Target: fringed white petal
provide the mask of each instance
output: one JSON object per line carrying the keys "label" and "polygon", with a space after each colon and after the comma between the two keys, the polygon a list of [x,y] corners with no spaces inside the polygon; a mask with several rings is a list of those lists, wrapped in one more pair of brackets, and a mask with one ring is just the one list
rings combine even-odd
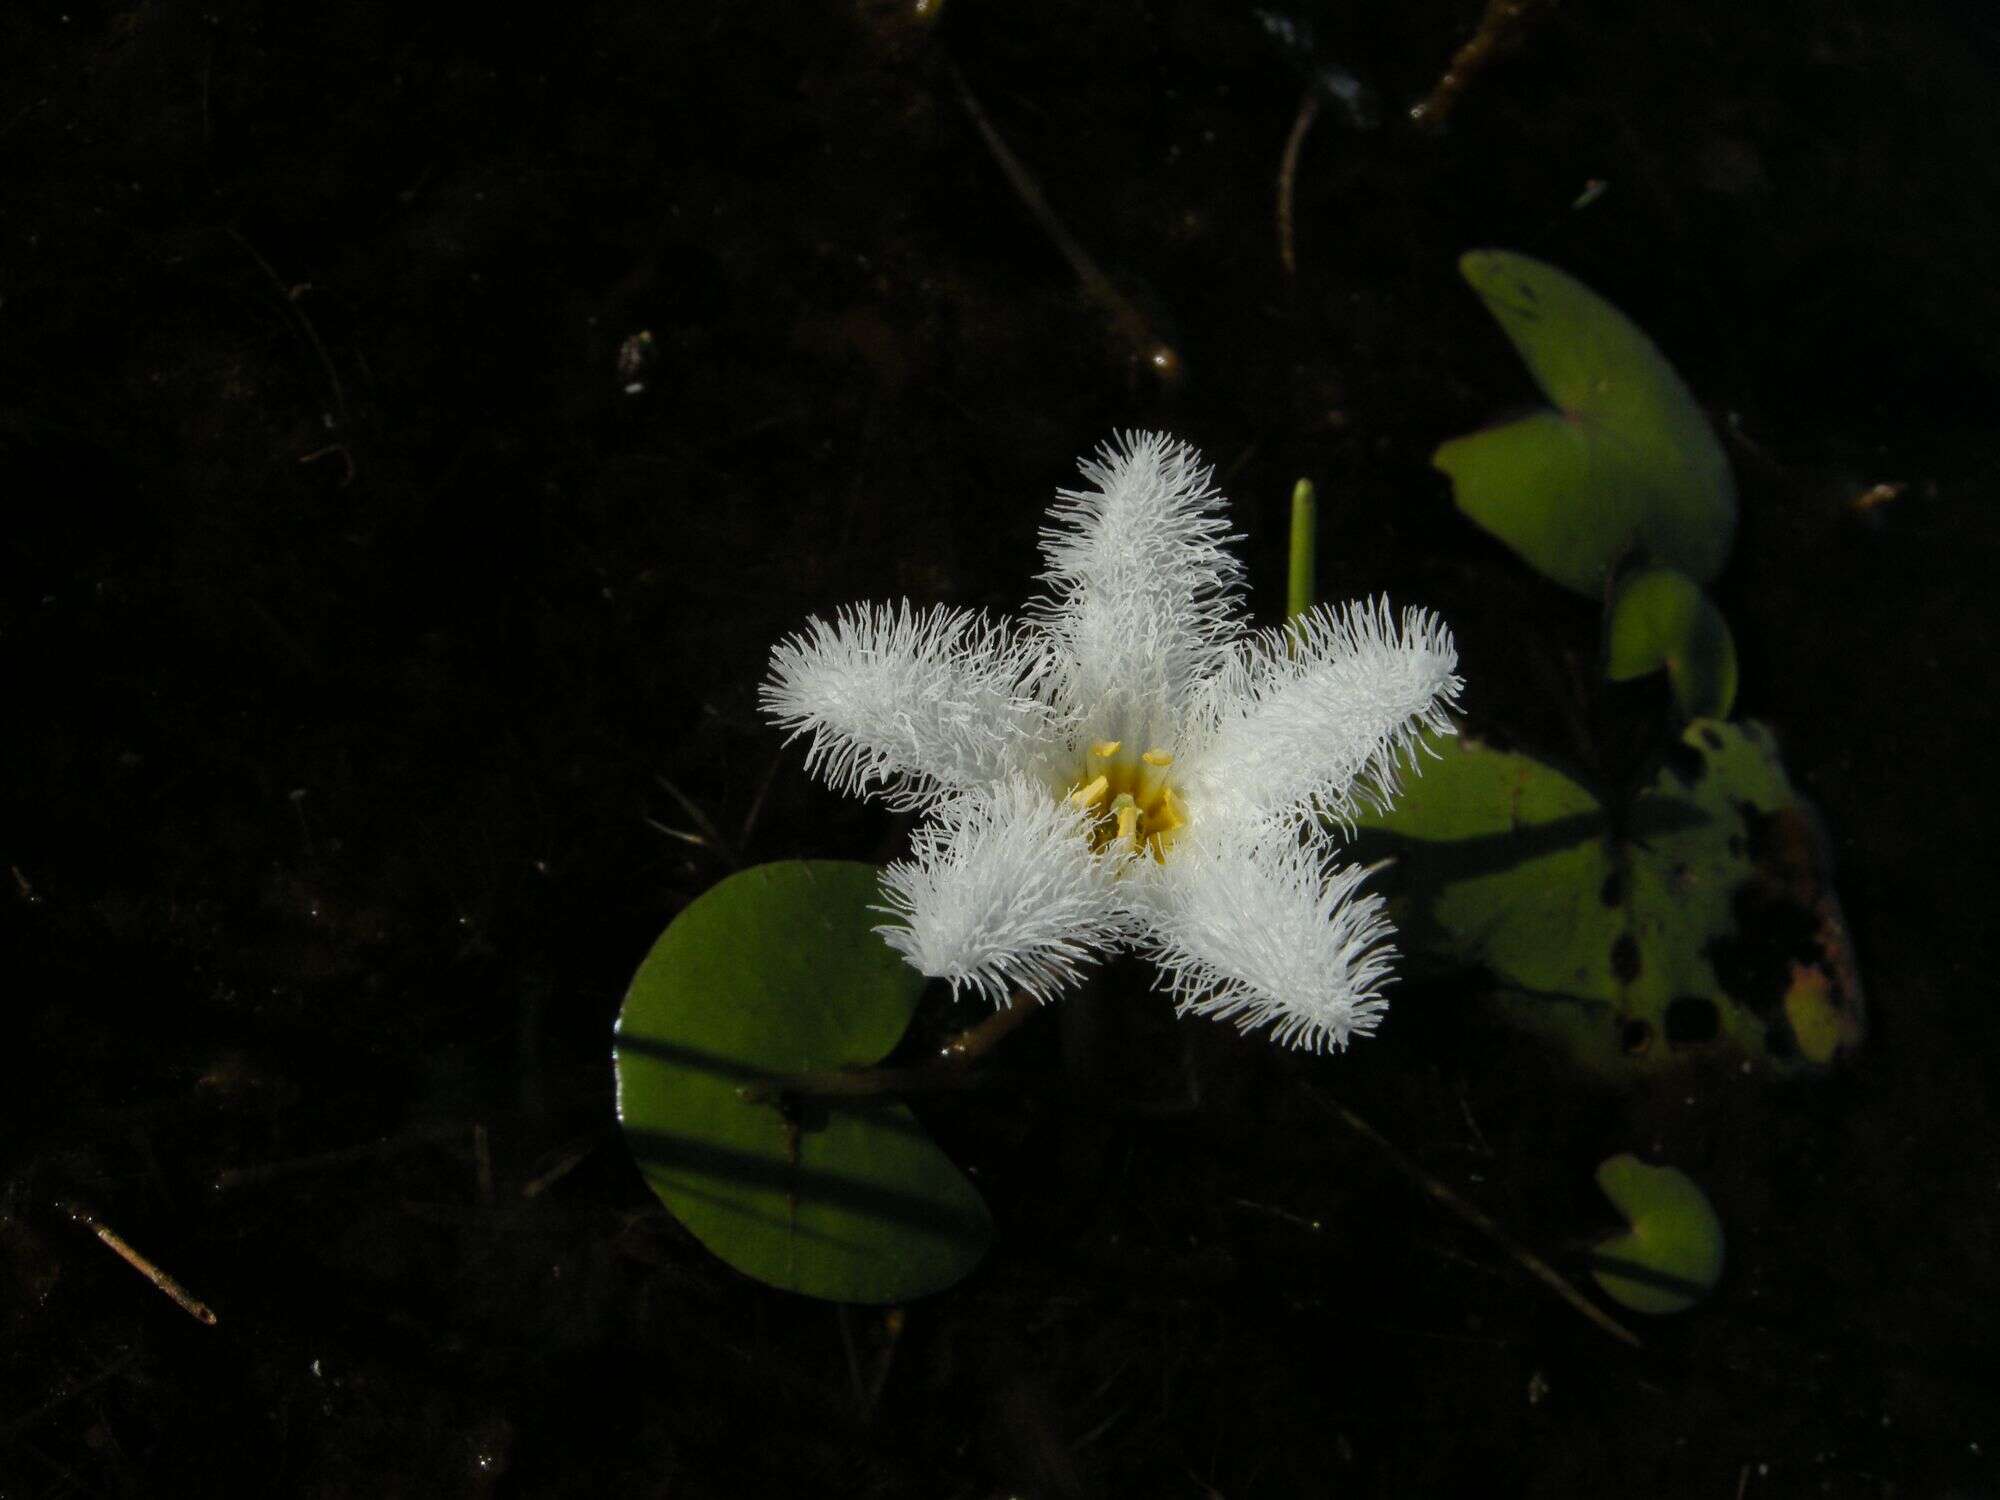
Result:
{"label": "fringed white petal", "polygon": [[896,807],[922,806],[949,792],[990,782],[1040,754],[1054,737],[1056,712],[1033,695],[1032,678],[1037,660],[1010,625],[972,611],[937,608],[913,611],[906,601],[901,606],[857,605],[842,610],[831,624],[818,618],[774,648],[759,704],[792,737],[810,733],[806,765],[840,792],[882,796]]}
{"label": "fringed white petal", "polygon": [[1119,860],[1092,852],[1087,815],[1044,785],[1017,776],[944,802],[913,837],[913,859],[891,865],[883,872],[884,912],[902,920],[875,930],[924,975],[949,980],[954,992],[970,987],[1000,1005],[1017,989],[1043,1002],[1070,985],[1101,952],[1124,944],[1135,926],[1118,893]]}
{"label": "fringed white petal", "polygon": [[1070,701],[1118,732],[1163,739],[1192,690],[1225,661],[1240,627],[1241,564],[1223,545],[1231,540],[1225,500],[1212,484],[1212,472],[1192,447],[1162,434],[1126,432],[1079,466],[1089,488],[1061,491],[1041,538],[1049,593],[1030,607]]}
{"label": "fringed white petal", "polygon": [[1405,610],[1398,625],[1385,599],[1338,608],[1318,606],[1282,630],[1260,632],[1244,641],[1204,692],[1188,775],[1202,785],[1215,805],[1253,828],[1274,829],[1313,811],[1346,822],[1364,807],[1386,808],[1398,790],[1401,766],[1415,766],[1422,732],[1453,733],[1450,715],[1462,685],[1453,638],[1438,617],[1417,609]]}
{"label": "fringed white petal", "polygon": [[1200,836],[1182,839],[1148,882],[1154,901],[1151,948],[1179,1012],[1232,1021],[1243,1031],[1269,1026],[1272,1041],[1312,1051],[1340,1050],[1354,1034],[1372,1031],[1387,1005],[1379,996],[1395,955],[1380,896],[1356,894],[1363,868],[1326,869],[1322,843],[1281,836],[1256,843]]}

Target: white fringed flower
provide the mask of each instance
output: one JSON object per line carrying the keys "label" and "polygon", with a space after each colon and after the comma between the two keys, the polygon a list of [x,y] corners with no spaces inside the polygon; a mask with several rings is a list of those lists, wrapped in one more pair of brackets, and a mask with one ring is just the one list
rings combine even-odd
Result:
{"label": "white fringed flower", "polygon": [[1046,593],[1016,622],[940,608],[854,606],[778,645],[760,698],[767,713],[794,736],[809,735],[808,766],[837,788],[927,812],[908,859],[885,871],[885,940],[920,971],[1004,1004],[1015,989],[1047,1001],[1100,955],[1131,945],[1152,955],[1180,1011],[1209,1015],[1310,1050],[1335,1049],[1377,1024],[1393,952],[1379,897],[1356,894],[1362,871],[1336,867],[1326,821],[1347,823],[1360,808],[1387,806],[1424,730],[1447,733],[1460,684],[1450,632],[1422,610],[1393,616],[1385,602],[1315,609],[1285,630],[1253,630],[1241,614],[1242,567],[1228,551],[1226,504],[1194,449],[1161,434],[1124,434],[1081,465],[1088,489],[1061,492],[1043,537]]}

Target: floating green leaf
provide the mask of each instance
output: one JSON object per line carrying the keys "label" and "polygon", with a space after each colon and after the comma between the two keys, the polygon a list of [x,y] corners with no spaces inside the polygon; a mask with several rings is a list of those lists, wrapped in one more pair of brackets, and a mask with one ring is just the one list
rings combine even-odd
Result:
{"label": "floating green leaf", "polygon": [[980,1197],[902,1105],[882,1098],[751,1102],[738,1091],[775,1077],[867,1067],[882,1061],[907,1030],[923,980],[872,932],[877,873],[864,863],[815,861],[766,864],[731,876],[693,902],[670,924],[636,974],[619,1017],[615,1055],[620,1123],[645,1177],[669,1208],[708,1248],[737,1269],[776,1286],[833,1301],[897,1302],[947,1287],[978,1264],[990,1236],[990,1218]]}
{"label": "floating green leaf", "polygon": [[1785,778],[1774,744],[1761,725],[1697,720],[1668,752],[1654,778],[1614,812],[1581,783],[1542,762],[1463,737],[1440,741],[1393,811],[1361,818],[1359,857],[1394,856],[1386,879],[1412,959],[1481,967],[1494,978],[1507,1016],[1561,1040],[1587,1065],[1617,1075],[1727,1049],[1785,1070],[1831,1062],[1862,1040],[1862,999],[1815,819]]}
{"label": "floating green leaf", "polygon": [[1458,507],[1545,576],[1588,597],[1599,598],[1611,568],[1633,548],[1702,582],[1712,581],[1726,562],[1735,524],[1735,494],[1728,463],[1703,412],[1652,341],[1608,302],[1560,270],[1525,256],[1493,250],[1469,252],[1459,262],[1463,274],[1499,322],[1555,408],[1445,442],[1434,454],[1433,464],[1452,478]]}
{"label": "floating green leaf", "polygon": [[1406,897],[1396,918],[1412,960],[1482,964],[1512,984],[1543,993],[1604,995],[1610,988],[1604,919],[1591,903],[1611,876],[1604,812],[1592,792],[1547,765],[1462,737],[1428,742],[1441,759],[1425,758],[1390,813],[1362,816],[1358,852],[1363,860],[1390,853],[1397,861],[1382,887]]}
{"label": "floating green leaf", "polygon": [[1669,568],[1645,568],[1622,580],[1609,609],[1605,637],[1607,678],[1625,682],[1666,667],[1683,719],[1726,717],[1735,700],[1737,667],[1733,637],[1721,613],[1692,579]]}
{"label": "floating green leaf", "polygon": [[1708,1295],[1720,1279],[1724,1262],[1724,1236],[1721,1223],[1705,1194],[1687,1175],[1670,1166],[1651,1166],[1628,1153],[1604,1160],[1596,1172],[1597,1183],[1630,1227],[1600,1243],[1591,1257],[1591,1273],[1605,1293],[1633,1312],[1658,1315],[1684,1311]]}

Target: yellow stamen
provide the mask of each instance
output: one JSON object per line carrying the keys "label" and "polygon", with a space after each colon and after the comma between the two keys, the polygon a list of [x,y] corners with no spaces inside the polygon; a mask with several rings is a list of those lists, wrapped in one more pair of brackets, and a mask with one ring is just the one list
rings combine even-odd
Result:
{"label": "yellow stamen", "polygon": [[1117,808],[1117,838],[1132,845],[1136,851],[1139,846],[1137,831],[1140,809],[1126,797],[1121,797],[1122,805]]}
{"label": "yellow stamen", "polygon": [[[1115,843],[1136,854],[1162,862],[1175,835],[1188,821],[1167,776],[1175,756],[1159,746],[1137,755],[1121,754],[1125,741],[1105,740],[1090,743],[1084,775],[1091,778],[1066,793],[1067,801],[1087,814],[1092,822],[1091,848],[1105,852]],[[1093,774],[1089,767],[1102,762],[1103,773]]]}
{"label": "yellow stamen", "polygon": [[1168,752],[1155,748],[1142,754],[1133,788],[1136,800],[1149,817],[1156,813],[1161,799],[1167,789],[1165,770],[1172,764],[1173,758]]}
{"label": "yellow stamen", "polygon": [[1078,807],[1087,809],[1093,806],[1104,797],[1108,789],[1108,778],[1100,773],[1094,780],[1070,793],[1069,800]]}

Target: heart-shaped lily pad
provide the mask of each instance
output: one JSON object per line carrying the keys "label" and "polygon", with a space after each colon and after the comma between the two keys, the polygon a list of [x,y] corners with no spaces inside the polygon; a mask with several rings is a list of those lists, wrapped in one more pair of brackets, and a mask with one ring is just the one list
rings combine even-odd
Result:
{"label": "heart-shaped lily pad", "polygon": [[740,1271],[781,1288],[838,1301],[886,1304],[940,1290],[966,1275],[983,1256],[992,1228],[984,1202],[903,1105],[880,1097],[850,1100],[762,1093],[769,1080],[861,1068],[879,1063],[908,1028],[923,980],[874,934],[877,872],[869,865],[831,860],[766,864],[733,875],[695,900],[670,924],[638,970],[619,1016],[615,1049],[619,1115],[628,1144],[653,1190],[706,1247]]}
{"label": "heart-shaped lily pad", "polygon": [[1645,568],[1621,580],[1609,608],[1605,636],[1606,676],[1613,681],[1631,680],[1666,668],[1682,718],[1727,717],[1737,689],[1737,660],[1731,632],[1721,613],[1692,579],[1670,568]]}
{"label": "heart-shaped lily pad", "polygon": [[1713,580],[1727,560],[1735,525],[1735,493],[1729,466],[1703,411],[1652,341],[1606,300],[1553,266],[1511,252],[1487,249],[1463,255],[1459,267],[1521,355],[1554,408],[1448,441],[1435,452],[1433,464],[1452,478],[1458,507],[1552,581],[1596,599],[1613,567],[1633,551],[1705,583]]}
{"label": "heart-shaped lily pad", "polygon": [[1687,1310],[1708,1295],[1720,1279],[1724,1262],[1724,1235],[1720,1220],[1701,1188],[1689,1176],[1670,1166],[1651,1166],[1628,1153],[1608,1158],[1595,1173],[1599,1186],[1628,1224],[1627,1229],[1600,1242],[1590,1259],[1591,1274],[1605,1293],[1625,1307],[1644,1314],[1661,1315]]}
{"label": "heart-shaped lily pad", "polygon": [[1384,879],[1411,959],[1481,967],[1497,981],[1499,1002],[1508,1018],[1562,1040],[1583,1063],[1613,1075],[1662,1066],[1727,1049],[1785,1071],[1829,1063],[1858,1046],[1863,1034],[1862,996],[1815,817],[1789,785],[1770,735],[1760,725],[1701,719],[1690,725],[1648,784],[1615,812],[1581,782],[1530,756],[1500,751],[1467,736],[1438,740],[1392,812],[1361,817],[1357,854],[1396,860]]}

